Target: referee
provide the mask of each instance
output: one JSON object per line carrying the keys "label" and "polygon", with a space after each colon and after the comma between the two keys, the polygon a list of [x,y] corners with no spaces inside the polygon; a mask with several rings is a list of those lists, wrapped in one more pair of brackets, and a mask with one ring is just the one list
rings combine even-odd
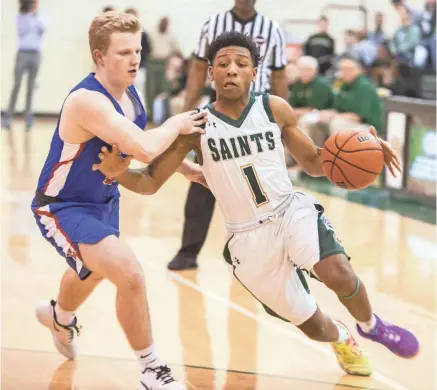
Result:
{"label": "referee", "polygon": [[[211,16],[202,27],[197,48],[194,53],[189,70],[184,107],[184,112],[194,108],[204,88],[208,67],[207,59],[209,47],[212,41],[224,32],[233,31],[242,32],[250,36],[260,46],[260,53],[263,59],[258,68],[258,74],[252,89],[256,92],[270,92],[283,98],[288,101],[288,88],[285,73],[285,42],[283,34],[277,23],[264,16],[257,13],[254,6],[256,0],[235,0],[234,6],[231,10]],[[182,242],[182,246],[167,267],[172,270],[180,270],[197,268],[197,257],[205,241],[215,204],[215,199],[212,193],[200,184],[191,183],[185,206],[185,219]],[[211,101],[215,101],[215,90],[211,95]]]}

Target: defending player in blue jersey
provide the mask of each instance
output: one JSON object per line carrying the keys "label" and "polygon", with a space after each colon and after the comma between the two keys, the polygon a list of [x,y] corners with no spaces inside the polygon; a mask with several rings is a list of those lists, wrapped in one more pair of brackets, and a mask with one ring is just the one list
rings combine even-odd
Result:
{"label": "defending player in blue jersey", "polygon": [[[143,369],[138,389],[179,390],[186,388],[174,380],[169,369],[157,358],[152,336],[142,268],[132,251],[119,238],[119,191],[117,182],[92,169],[93,164],[99,161],[97,156],[103,146],[116,144],[121,151],[149,165],[150,175],[160,182],[165,181],[176,168],[190,180],[202,182],[203,176],[198,166],[182,160],[189,149],[189,134],[204,132],[200,127],[206,122],[205,115],[194,111],[172,117],[160,127],[144,132],[146,117],[143,102],[133,84],[138,70],[141,48],[141,28],[139,20],[130,15],[112,12],[100,15],[93,20],[89,30],[89,43],[96,70],[72,89],[62,108],[47,158],[41,173],[32,207],[37,223],[43,235],[67,261],[70,267],[63,276],[57,300],[40,302],[37,308],[37,319],[51,331],[57,350],[71,360],[77,355],[76,336],[79,330],[74,313],[103,279],[109,279],[117,288],[116,310],[118,319],[132,348],[136,353]],[[175,168],[164,171],[159,169],[162,160]]]}

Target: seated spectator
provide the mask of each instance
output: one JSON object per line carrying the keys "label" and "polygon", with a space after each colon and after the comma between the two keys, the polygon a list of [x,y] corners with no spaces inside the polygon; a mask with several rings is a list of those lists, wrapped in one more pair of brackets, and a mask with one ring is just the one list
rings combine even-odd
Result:
{"label": "seated spectator", "polygon": [[404,5],[398,5],[396,9],[401,19],[401,25],[397,30],[393,38],[390,42],[390,49],[397,62],[398,62],[412,66],[414,65],[414,57],[415,51],[421,40],[421,32],[419,26],[412,23],[410,14]]}
{"label": "seated spectator", "polygon": [[358,60],[359,60],[359,49],[358,51],[359,38],[358,33],[353,30],[349,29],[344,31],[344,38],[345,50],[342,54],[341,57],[345,56],[354,58]]}
{"label": "seated spectator", "polygon": [[153,105],[153,122],[156,124],[161,124],[169,117],[182,112],[185,95],[185,90],[187,78],[188,66],[188,62],[181,55],[177,54],[169,58],[165,74],[165,92],[160,93],[155,99]]}
{"label": "seated spectator", "polygon": [[161,93],[165,91],[165,87],[166,83],[165,76],[168,61],[174,54],[181,53],[178,41],[176,35],[170,30],[170,20],[166,17],[160,18],[160,20],[156,29],[151,31],[149,35],[151,44],[151,51],[148,60],[147,72],[146,93],[147,109],[149,117],[154,117],[153,112],[153,106],[155,98]]}
{"label": "seated spectator", "polygon": [[353,131],[360,130],[367,131],[370,125],[374,126],[378,132],[382,130],[382,111],[381,102],[375,87],[369,79],[363,75],[363,68],[360,62],[353,58],[344,58],[340,59],[339,68],[342,85],[339,92],[335,97],[333,109],[320,111],[318,115],[314,115],[312,123],[302,127],[318,146],[322,146],[328,137],[338,131]]}
{"label": "seated spectator", "polygon": [[289,87],[290,91],[290,95],[289,102],[298,117],[301,117],[309,113],[315,109],[322,110],[332,108],[334,99],[334,96],[330,85],[327,79],[318,74],[318,61],[314,58],[309,56],[305,56],[298,59],[298,70],[299,68],[298,79]]}
{"label": "seated spectator", "polygon": [[324,76],[332,65],[331,63],[335,53],[335,41],[328,33],[329,19],[325,16],[321,16],[318,23],[319,32],[309,37],[307,41],[304,46],[304,55],[309,56],[316,58],[319,64],[320,73]]}
{"label": "seated spectator", "polygon": [[359,42],[358,43],[358,60],[363,62],[366,67],[366,72],[372,64],[377,58],[378,50],[378,45],[373,41],[369,39],[366,31],[363,31],[356,33],[358,37]]}
{"label": "seated spectator", "polygon": [[299,74],[299,70],[296,63],[294,62],[288,62],[285,69],[286,79],[290,90],[292,84],[294,84],[298,79]]}
{"label": "seated spectator", "polygon": [[371,64],[371,68],[369,74],[371,78],[377,87],[386,89],[392,91],[393,83],[396,70],[396,65],[387,44],[384,43],[378,47],[377,57],[375,61]]}

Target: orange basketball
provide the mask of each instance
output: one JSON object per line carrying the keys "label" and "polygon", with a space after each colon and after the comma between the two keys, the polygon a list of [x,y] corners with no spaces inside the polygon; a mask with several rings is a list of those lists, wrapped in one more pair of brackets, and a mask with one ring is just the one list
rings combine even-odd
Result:
{"label": "orange basketball", "polygon": [[384,166],[384,160],[382,147],[376,138],[368,132],[339,132],[331,136],[326,142],[322,150],[321,157],[324,171],[326,175],[332,183],[342,188],[346,188],[350,190],[357,190],[365,188],[372,184],[382,171]]}

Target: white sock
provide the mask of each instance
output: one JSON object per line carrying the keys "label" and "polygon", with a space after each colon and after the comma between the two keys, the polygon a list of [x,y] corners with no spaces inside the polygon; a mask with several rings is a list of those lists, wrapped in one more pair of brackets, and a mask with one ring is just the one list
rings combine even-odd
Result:
{"label": "white sock", "polygon": [[67,311],[61,308],[57,302],[54,309],[56,314],[56,319],[59,324],[66,326],[70,325],[73,322],[75,313],[71,311]]}
{"label": "white sock", "polygon": [[335,325],[336,325],[338,330],[339,336],[338,340],[335,342],[340,343],[345,342],[349,337],[350,335],[348,329],[342,324],[334,320],[333,321]]}
{"label": "white sock", "polygon": [[142,368],[143,369],[149,366],[154,366],[158,362],[155,345],[153,342],[149,347],[143,350],[137,351],[135,351],[139,361]]}
{"label": "white sock", "polygon": [[372,312],[372,316],[371,319],[367,322],[361,322],[357,321],[361,329],[366,333],[371,333],[374,329],[376,325],[376,318],[374,314]]}

